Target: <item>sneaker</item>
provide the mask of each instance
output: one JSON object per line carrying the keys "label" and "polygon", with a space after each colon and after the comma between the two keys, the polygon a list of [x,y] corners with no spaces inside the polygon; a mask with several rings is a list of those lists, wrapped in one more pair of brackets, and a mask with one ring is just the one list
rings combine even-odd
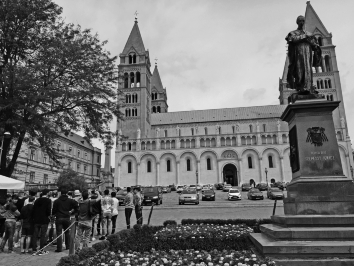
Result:
{"label": "sneaker", "polygon": [[49,252],[47,251],[40,251],[36,254],[40,256],[49,254]]}
{"label": "sneaker", "polygon": [[14,246],[14,248],[16,248],[20,247],[20,243],[15,243]]}
{"label": "sneaker", "polygon": [[105,240],[107,238],[104,236],[102,236],[98,239],[101,240]]}
{"label": "sneaker", "polygon": [[95,241],[96,239],[97,238],[93,237],[92,236],[91,241]]}

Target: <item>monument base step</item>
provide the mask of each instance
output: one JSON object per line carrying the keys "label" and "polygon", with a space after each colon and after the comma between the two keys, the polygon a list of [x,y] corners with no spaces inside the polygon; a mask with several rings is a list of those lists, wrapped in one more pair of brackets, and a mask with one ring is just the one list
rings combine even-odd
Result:
{"label": "monument base step", "polygon": [[349,214],[347,215],[280,215],[270,216],[273,223],[279,224],[290,227],[303,227],[307,226],[314,227],[340,227],[345,226],[350,227],[354,225],[354,214]]}
{"label": "monument base step", "polygon": [[325,259],[274,259],[275,262],[277,266],[353,266],[354,264],[354,259],[350,259],[346,258],[342,259],[336,258],[327,258]]}
{"label": "monument base step", "polygon": [[354,258],[354,241],[331,241],[325,240],[313,241],[307,240],[309,241],[299,241],[277,240],[266,235],[261,233],[251,233],[250,236],[251,240],[256,247],[260,252],[266,256],[278,258],[308,258],[317,257],[315,258],[324,257],[322,258],[331,257],[337,257]]}
{"label": "monument base step", "polygon": [[274,224],[265,224],[260,226],[261,231],[268,236],[280,240],[336,240],[340,239],[347,240],[354,240],[354,227],[288,227],[280,225]]}

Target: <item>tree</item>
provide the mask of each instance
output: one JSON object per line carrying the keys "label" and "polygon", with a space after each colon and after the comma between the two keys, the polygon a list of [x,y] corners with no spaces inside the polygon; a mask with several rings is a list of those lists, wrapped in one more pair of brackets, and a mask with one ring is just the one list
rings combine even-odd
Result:
{"label": "tree", "polygon": [[85,177],[79,174],[73,170],[69,168],[62,171],[57,181],[57,185],[59,190],[63,189],[61,188],[65,188],[68,190],[80,190],[81,192],[88,189],[88,185],[85,180]]}
{"label": "tree", "polygon": [[[117,78],[115,64],[116,57],[112,57],[104,48],[106,42],[100,42],[98,35],[91,34],[90,30],[82,30],[80,26],[65,23],[59,16],[63,10],[50,0],[8,0],[2,2],[0,6],[0,124],[0,133],[11,132],[11,138],[4,140],[0,169],[0,175],[11,176],[19,154],[22,144],[32,142],[37,143],[41,148],[57,165],[61,158],[55,146],[55,141],[59,136],[67,135],[72,131],[80,131],[85,134],[85,138],[89,141],[93,138],[99,138],[108,146],[112,145],[115,133],[110,130],[109,124],[116,115],[118,121],[122,116],[117,98],[120,94],[117,90]],[[10,158],[8,164],[5,158]]]}

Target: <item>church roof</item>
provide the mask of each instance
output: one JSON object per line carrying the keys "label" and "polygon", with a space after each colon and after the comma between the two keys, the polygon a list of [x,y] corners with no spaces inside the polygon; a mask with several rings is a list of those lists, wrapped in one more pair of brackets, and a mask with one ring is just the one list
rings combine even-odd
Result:
{"label": "church roof", "polygon": [[305,15],[305,25],[306,31],[308,31],[312,33],[316,30],[316,28],[324,35],[329,35],[329,33],[322,22],[310,3],[310,1],[307,1],[307,5]]}
{"label": "church roof", "polygon": [[138,54],[142,54],[145,53],[145,48],[143,42],[138,25],[138,23],[139,22],[135,21],[134,25],[128,39],[123,51],[122,54],[127,54],[130,50],[132,46],[136,51]]}
{"label": "church roof", "polygon": [[267,106],[241,107],[233,108],[213,109],[205,110],[185,111],[179,112],[159,113],[155,113],[151,114],[152,125],[158,125],[179,124],[192,123],[215,122],[221,121],[258,119],[271,118],[279,118],[287,106],[288,105],[269,105]]}
{"label": "church roof", "polygon": [[155,87],[158,92],[162,92],[164,91],[162,83],[159,72],[157,66],[158,65],[155,65],[154,72],[153,72],[151,84],[151,88]]}

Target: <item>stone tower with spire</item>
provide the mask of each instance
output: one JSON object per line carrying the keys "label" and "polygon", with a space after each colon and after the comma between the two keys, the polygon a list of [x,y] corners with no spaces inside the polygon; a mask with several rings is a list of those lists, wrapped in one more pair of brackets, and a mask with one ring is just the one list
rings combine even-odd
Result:
{"label": "stone tower with spire", "polygon": [[[342,91],[338,67],[336,57],[335,47],[332,43],[332,33],[329,33],[312,6],[308,0],[305,15],[305,30],[313,33],[317,39],[322,51],[322,62],[321,66],[317,68],[313,68],[313,82],[317,87],[319,93],[325,95],[326,99],[330,101],[341,101],[339,107],[333,113],[334,124],[335,126],[338,140],[342,140],[345,141],[349,139],[346,123],[346,116],[344,107]],[[289,63],[287,56],[286,59],[282,78],[279,79],[279,85],[280,97],[279,95],[280,104],[284,105],[288,104],[288,97],[296,91],[288,87],[287,80],[288,67]]]}
{"label": "stone tower with spire", "polygon": [[153,113],[164,113],[168,112],[167,95],[166,88],[163,88],[163,87],[159,72],[157,65],[157,63],[155,63],[155,68],[152,77],[151,87],[152,103],[152,109],[151,109]]}
{"label": "stone tower with spire", "polygon": [[150,70],[151,64],[150,62],[149,51],[145,49],[136,18],[135,22],[128,39],[122,52],[119,56],[120,58],[120,63],[118,66],[119,81],[118,88],[123,94],[124,100],[124,106],[121,110],[125,115],[124,120],[118,122],[117,129],[124,138],[136,139],[138,136],[138,132],[144,137],[149,136],[151,128],[151,79],[152,75]]}

